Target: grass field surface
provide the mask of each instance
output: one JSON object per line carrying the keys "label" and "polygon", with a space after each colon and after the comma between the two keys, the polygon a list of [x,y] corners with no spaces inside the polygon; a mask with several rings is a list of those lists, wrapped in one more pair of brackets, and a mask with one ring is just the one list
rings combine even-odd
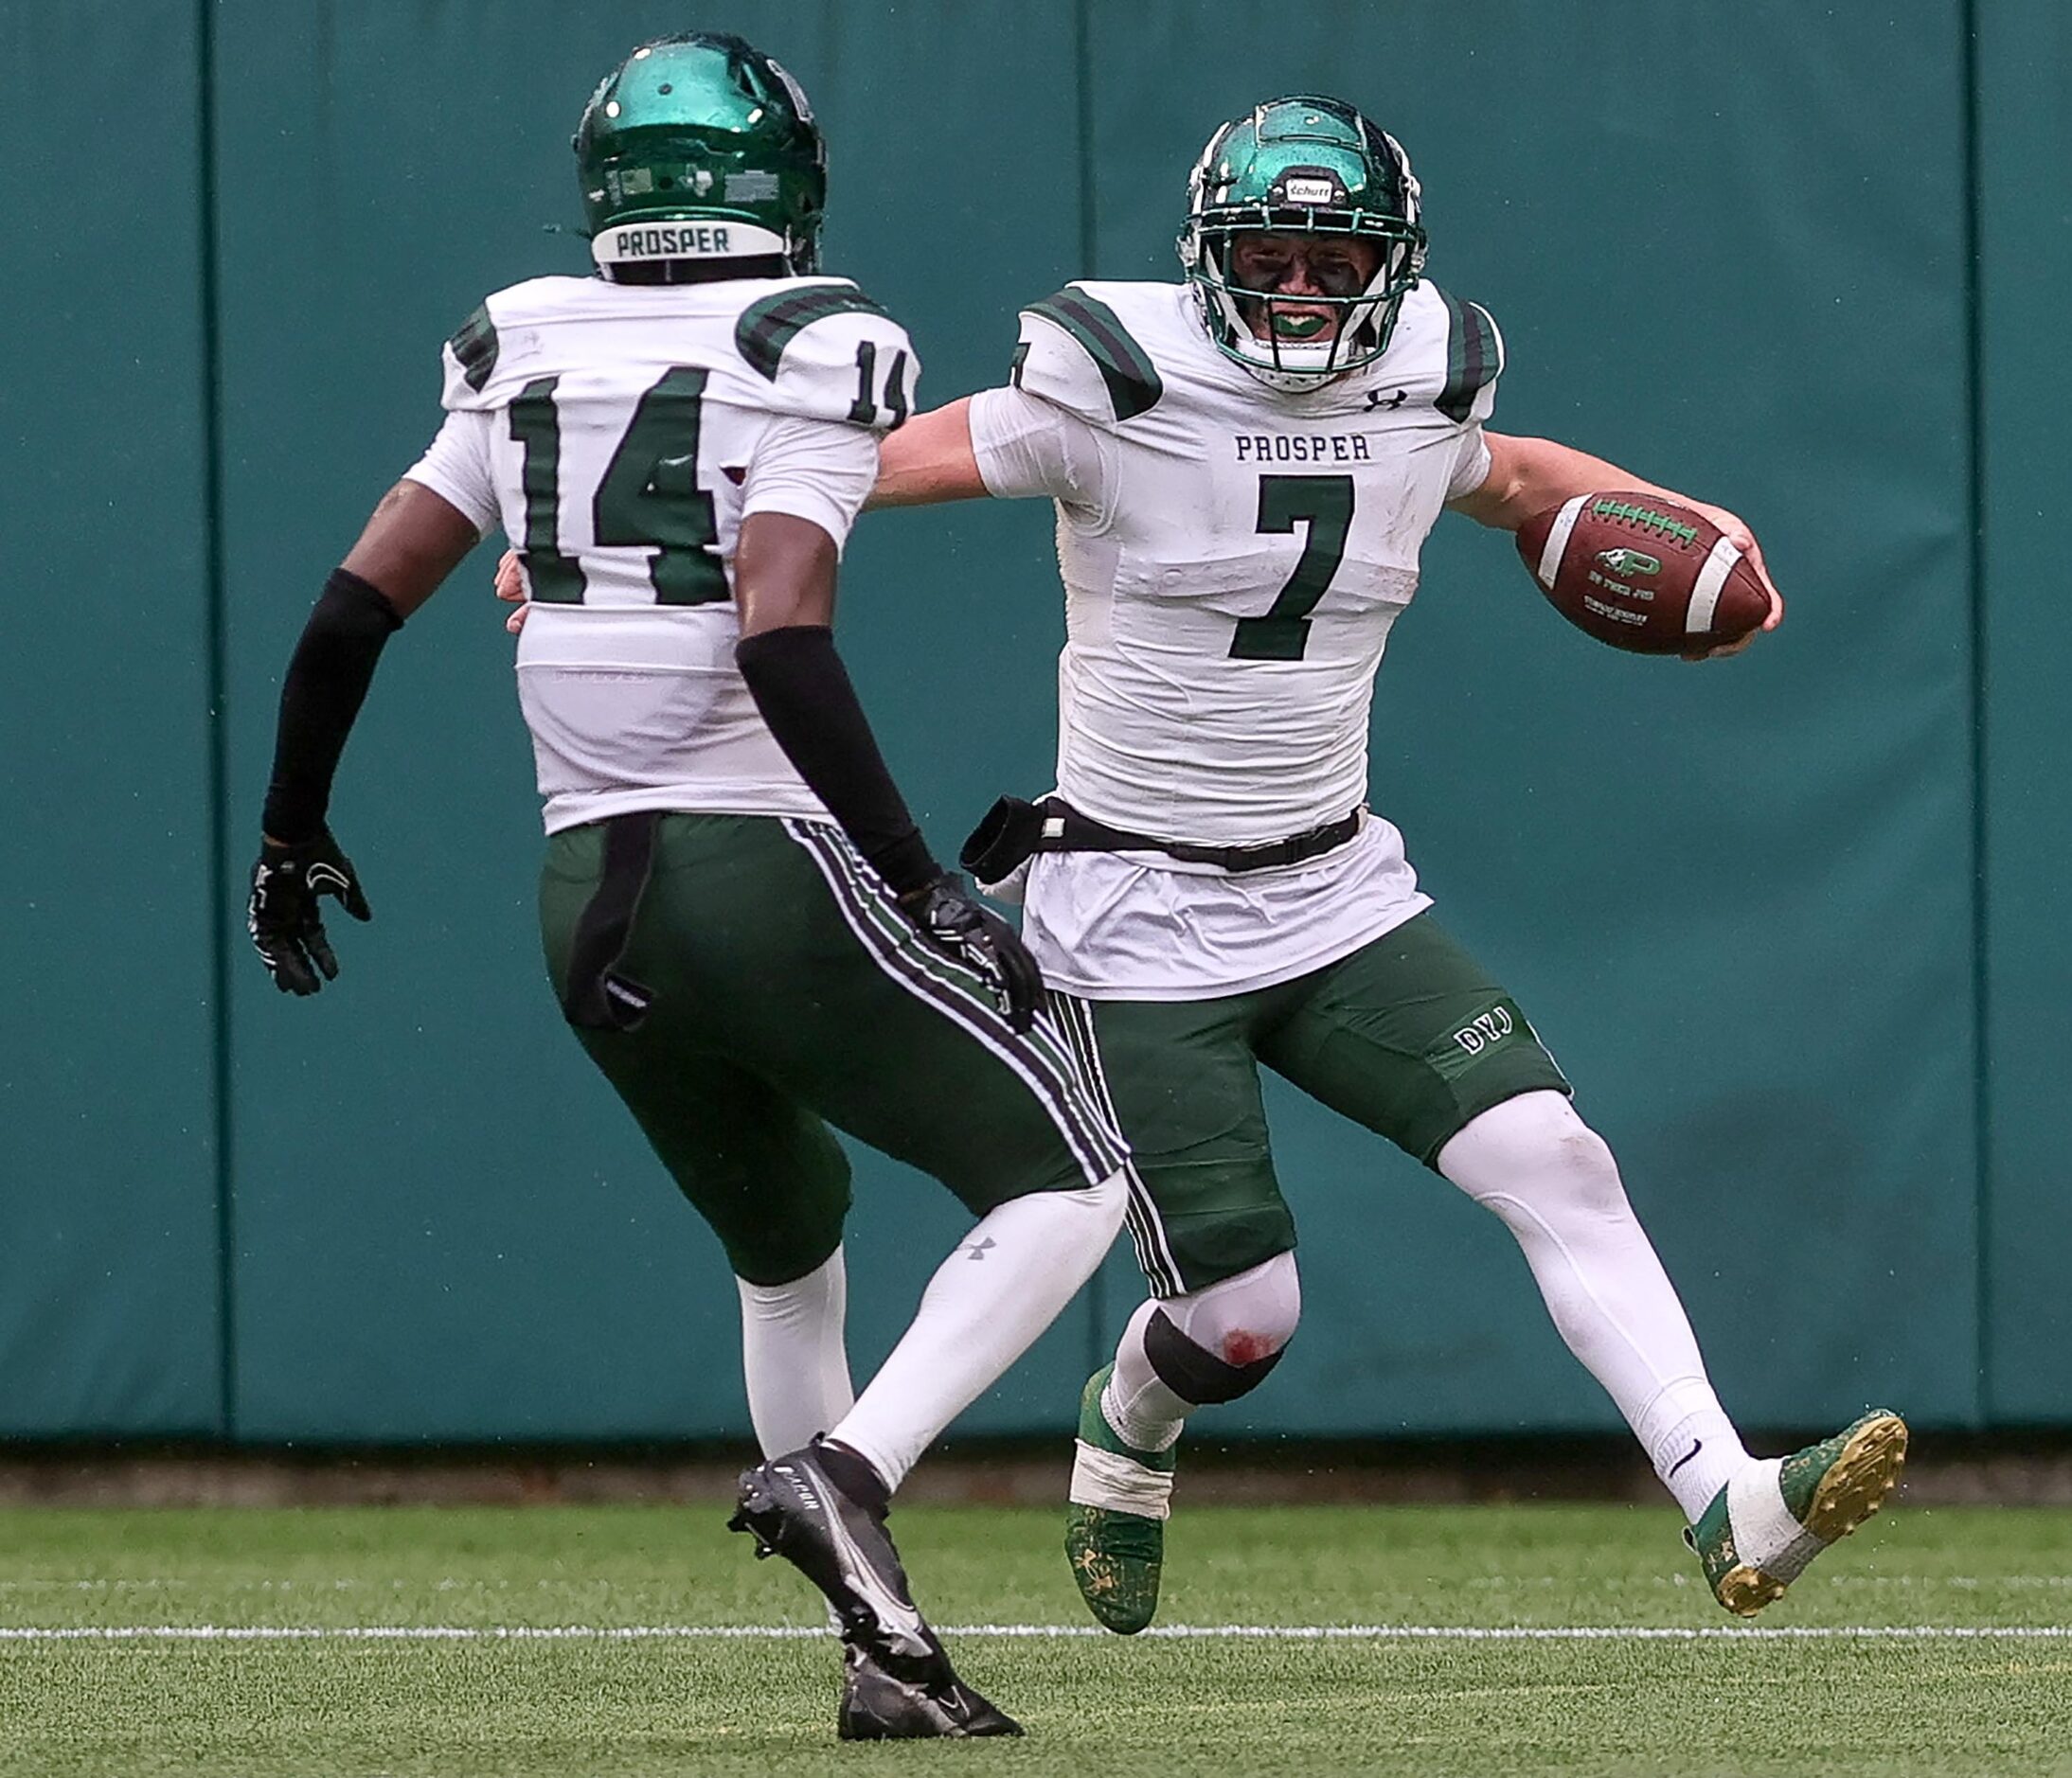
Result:
{"label": "grass field surface", "polygon": [[1162,1627],[1190,1632],[1124,1640],[1091,1631],[1059,1555],[1059,1516],[1030,1509],[911,1507],[894,1519],[921,1599],[968,1676],[1026,1723],[1024,1741],[842,1748],[831,1739],[837,1661],[809,1588],[783,1564],[757,1562],[712,1507],[22,1510],[0,1516],[0,1773],[232,1778],[647,1778],[655,1774],[960,1772],[1143,1774],[1511,1773],[2072,1773],[2072,1512],[2002,1508],[1894,1509],[1833,1553],[1745,1634],[1710,1601],[1669,1510],[1608,1506],[1198,1508],[1174,1519]]}

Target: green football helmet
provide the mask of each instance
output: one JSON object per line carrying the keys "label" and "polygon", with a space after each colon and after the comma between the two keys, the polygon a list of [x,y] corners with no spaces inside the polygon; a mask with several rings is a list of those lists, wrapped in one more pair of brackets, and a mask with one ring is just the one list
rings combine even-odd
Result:
{"label": "green football helmet", "polygon": [[690,266],[717,259],[778,258],[795,276],[815,271],[826,190],[825,144],[803,91],[784,68],[737,36],[700,32],[662,38],[640,46],[599,84],[585,108],[573,139],[595,261],[608,278],[634,265],[661,265],[663,282]]}
{"label": "green football helmet", "polygon": [[[1404,294],[1420,281],[1427,244],[1420,215],[1420,187],[1402,145],[1351,105],[1329,97],[1298,95],[1268,101],[1221,127],[1210,138],[1189,177],[1188,220],[1175,243],[1206,328],[1218,349],[1268,385],[1287,392],[1312,388],[1376,360],[1386,349]],[[1303,339],[1295,315],[1284,329],[1276,314],[1276,298],[1241,288],[1230,276],[1233,237],[1247,230],[1359,237],[1377,243],[1379,269],[1364,290],[1350,296],[1305,295],[1300,302],[1337,309],[1339,325],[1330,340]],[[1265,337],[1255,332],[1251,320],[1264,314]]]}

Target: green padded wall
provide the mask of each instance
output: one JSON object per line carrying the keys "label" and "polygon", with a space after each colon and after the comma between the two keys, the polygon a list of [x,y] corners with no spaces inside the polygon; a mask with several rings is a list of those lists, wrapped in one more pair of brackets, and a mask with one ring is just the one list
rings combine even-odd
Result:
{"label": "green padded wall", "polygon": [[[2056,909],[2063,822],[2058,685],[2072,646],[2045,533],[2067,484],[2049,303],[2072,277],[2072,28],[2054,0],[1924,0],[1910,9],[1539,0],[1293,1],[1235,47],[1225,10],[1179,0],[760,0],[727,14],[806,81],[833,140],[831,256],[915,330],[932,405],[1004,374],[1018,306],[1077,275],[1169,276],[1186,166],[1218,118],[1277,88],[1337,86],[1390,122],[1423,177],[1436,280],[1492,310],[1509,347],[1497,425],[1561,437],[1748,515],[1792,603],[1789,623],[1744,660],[1690,668],[1596,649],[1536,600],[1505,539],[1446,519],[1377,695],[1373,785],[1449,921],[1516,990],[1617,1151],[1736,1413],[1756,1425],[1819,1424],[1881,1396],[1933,1423],[2072,1421],[2072,1325],[2055,1272],[2071,1237],[2053,1022],[2072,964]],[[743,1432],[732,1293],[720,1257],[563,1030],[539,969],[530,910],[538,816],[485,549],[393,645],[347,760],[334,814],[378,915],[337,934],[346,974],[313,1005],[274,995],[238,930],[281,668],[321,578],[438,424],[438,343],[488,289],[584,262],[565,141],[590,82],[637,40],[685,25],[671,6],[433,0],[410,8],[72,2],[0,15],[0,140],[10,151],[0,500],[31,518],[19,646],[0,667],[14,841],[1,883],[0,988],[15,1017],[0,1081],[0,1433],[220,1435],[252,1442],[630,1439]],[[1304,1236],[1310,1324],[1268,1390],[1218,1419],[1224,1432],[1467,1431],[1612,1426],[1610,1407],[1561,1349],[1498,1224],[1376,1141],[1283,1092],[1271,1111]],[[908,793],[945,852],[996,791],[1048,783],[1060,610],[1044,508],[985,504],[867,520],[845,568],[844,647]],[[961,1218],[931,1183],[861,1155],[851,1273],[859,1372],[889,1342]],[[1124,1254],[966,1426],[1054,1429],[1140,1288]],[[54,89],[75,109],[67,138],[120,139],[152,180],[81,194],[41,112]]]}
{"label": "green padded wall", "polygon": [[191,4],[138,0],[126,8],[0,8],[0,159],[8,168],[0,293],[7,339],[0,379],[0,508],[8,515],[10,645],[0,657],[0,794],[9,838],[0,870],[0,1433],[44,1435],[214,1433],[221,1409],[210,820],[209,635],[197,44]]}
{"label": "green padded wall", "polygon": [[2066,1184],[2067,1123],[2063,1011],[2072,1001],[2072,932],[2066,925],[2064,889],[2072,819],[2066,774],[2066,669],[2072,659],[2072,603],[2055,527],[2064,520],[2072,466],[2063,417],[2072,410],[2072,366],[2054,346],[2072,279],[2072,14],[2055,0],[1994,0],[1978,8],[1981,431],[1977,438],[1986,598],[1982,630],[1983,865],[1988,888],[1989,1067],[1984,1103],[1992,1125],[1980,1206],[1992,1260],[1985,1319],[1989,1419],[2061,1423],[2072,1414],[2072,1307],[2063,1274],[2072,1245],[2072,1191]]}

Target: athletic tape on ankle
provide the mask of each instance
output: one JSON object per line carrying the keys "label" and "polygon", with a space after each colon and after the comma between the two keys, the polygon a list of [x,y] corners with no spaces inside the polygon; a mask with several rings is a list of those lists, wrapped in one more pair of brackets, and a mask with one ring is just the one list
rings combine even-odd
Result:
{"label": "athletic tape on ankle", "polygon": [[1083,1441],[1078,1441],[1068,1497],[1073,1504],[1125,1512],[1158,1520],[1169,1518],[1173,1473],[1154,1471],[1119,1453],[1104,1451]]}
{"label": "athletic tape on ankle", "polygon": [[1795,1579],[1826,1545],[1792,1514],[1782,1496],[1780,1485],[1781,1459],[1772,1459],[1745,1466],[1726,1485],[1729,1521],[1738,1560],[1783,1582]]}

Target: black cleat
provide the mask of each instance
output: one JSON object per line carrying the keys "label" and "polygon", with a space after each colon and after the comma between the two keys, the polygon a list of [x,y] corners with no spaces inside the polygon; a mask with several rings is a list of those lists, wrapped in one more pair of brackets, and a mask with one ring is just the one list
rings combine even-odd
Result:
{"label": "black cleat", "polygon": [[961,1738],[1023,1734],[1023,1727],[949,1670],[946,1680],[924,1685],[897,1680],[858,1645],[852,1643],[844,1645],[844,1686],[837,1722],[838,1738],[852,1741],[918,1738]]}
{"label": "black cleat", "polygon": [[769,1460],[741,1476],[738,1508],[728,1528],[755,1535],[759,1557],[777,1555],[800,1570],[825,1595],[839,1620],[845,1649],[845,1687],[837,1732],[846,1739],[910,1738],[1019,1734],[1019,1726],[959,1680],[941,1645],[912,1600],[902,1563],[884,1525],[882,1513],[857,1502],[837,1484],[814,1446]]}

